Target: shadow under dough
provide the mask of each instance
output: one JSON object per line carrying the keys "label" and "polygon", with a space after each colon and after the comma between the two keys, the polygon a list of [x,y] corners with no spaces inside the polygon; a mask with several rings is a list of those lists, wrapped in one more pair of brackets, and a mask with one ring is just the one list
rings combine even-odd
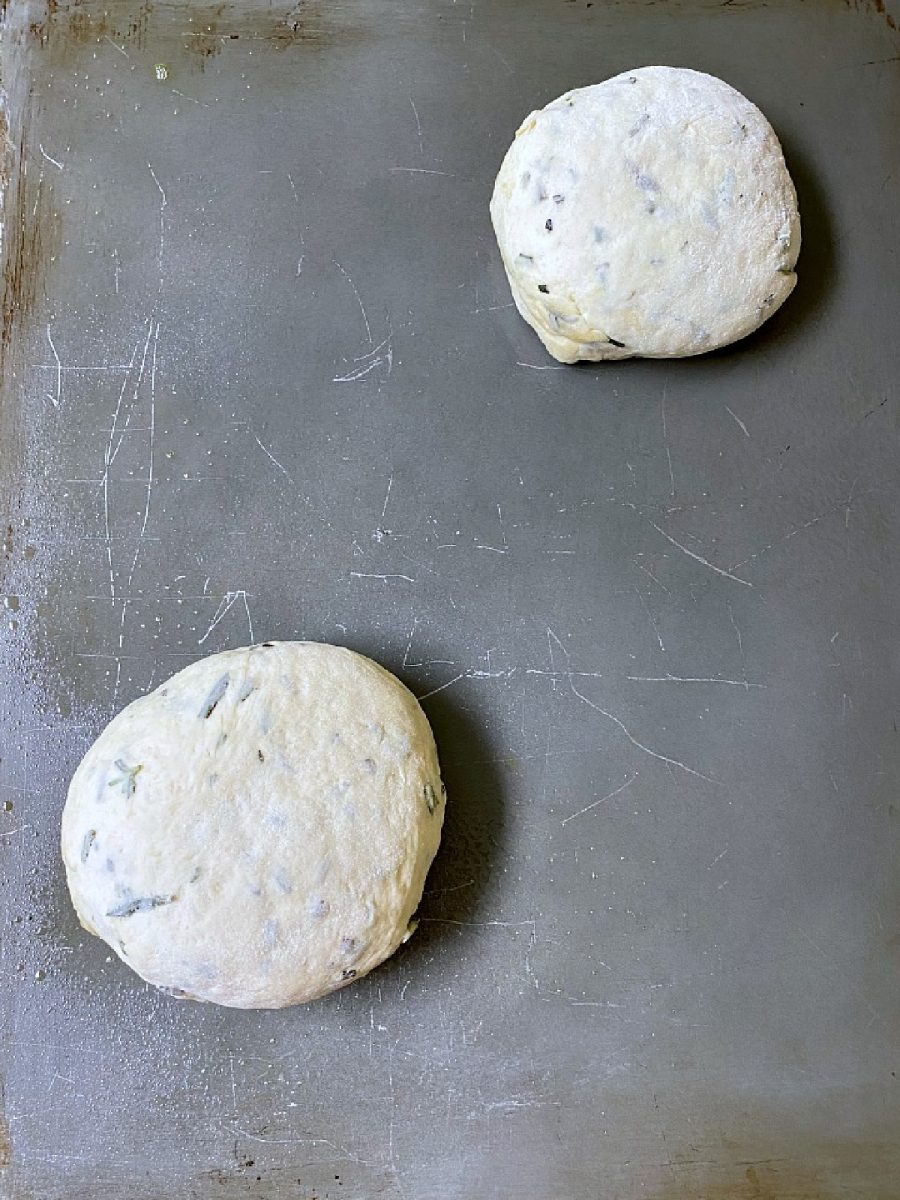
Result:
{"label": "shadow under dough", "polygon": [[449,697],[439,695],[426,702],[427,714],[435,736],[447,799],[440,847],[428,875],[422,900],[416,915],[420,923],[414,937],[395,956],[406,973],[422,955],[432,955],[438,942],[452,931],[458,937],[462,931],[457,926],[471,921],[482,911],[485,894],[489,892],[498,860],[502,857],[505,837],[504,789],[497,749],[492,747],[485,732],[486,725]]}

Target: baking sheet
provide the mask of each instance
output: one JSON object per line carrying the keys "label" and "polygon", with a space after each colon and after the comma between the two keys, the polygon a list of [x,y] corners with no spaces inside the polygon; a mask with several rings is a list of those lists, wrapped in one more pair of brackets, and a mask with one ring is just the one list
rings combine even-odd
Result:
{"label": "baking sheet", "polygon": [[[3,521],[0,737],[3,1127],[0,1194],[18,1198],[283,1197],[570,1200],[897,1197],[900,1182],[897,616],[899,40],[890,8],[832,3],[381,2],[284,4],[18,3],[6,5],[3,68],[8,120],[0,473]],[[449,795],[447,825],[414,940],[372,976],[315,1005],[277,1013],[242,1013],[174,1001],[149,989],[75,924],[55,844],[69,773],[116,709],[199,655],[256,639],[298,637],[343,642],[384,662],[422,698],[438,739]],[[512,309],[486,214],[494,172],[520,118],[566,89],[653,61],[718,73],[761,105],[783,140],[805,220],[798,291],[756,337],[705,359],[558,369]]]}

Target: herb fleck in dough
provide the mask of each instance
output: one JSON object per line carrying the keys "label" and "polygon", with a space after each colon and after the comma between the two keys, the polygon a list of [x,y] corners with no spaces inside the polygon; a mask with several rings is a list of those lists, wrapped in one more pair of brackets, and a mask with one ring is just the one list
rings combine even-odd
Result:
{"label": "herb fleck in dough", "polygon": [[72,779],[62,821],[62,850],[72,899],[83,926],[105,940],[143,979],[177,995],[242,1008],[276,1008],[313,999],[368,973],[410,936],[426,874],[439,844],[445,796],[431,729],[417,701],[395,677],[367,658],[335,646],[287,641],[227,651],[196,662],[120,712],[91,747]]}
{"label": "herb fleck in dough", "polygon": [[565,363],[644,356],[662,358],[695,355],[732,342],[754,331],[784,302],[796,283],[795,266],[801,242],[796,196],[777,137],[759,109],[721,79],[687,69],[648,66],[564,95],[524,120],[500,168],[491,202],[492,221],[516,306],[554,358]]}

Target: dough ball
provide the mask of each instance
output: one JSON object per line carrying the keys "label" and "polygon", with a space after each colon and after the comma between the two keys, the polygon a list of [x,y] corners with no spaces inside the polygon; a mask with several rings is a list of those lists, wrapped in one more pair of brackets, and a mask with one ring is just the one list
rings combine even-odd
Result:
{"label": "dough ball", "polygon": [[82,925],[106,941],[143,979],[176,995],[241,1008],[277,1008],[319,997],[371,971],[409,937],[428,868],[437,850],[444,813],[444,795],[432,731],[416,699],[395,677],[367,658],[346,649],[306,642],[281,642],[226,651],[195,662],[118,714],[91,747],[72,778],[62,821],[62,851],[72,898]]}
{"label": "dough ball", "polygon": [[776,135],[760,110],[727,83],[698,71],[655,66],[627,72],[599,84],[569,92],[524,120],[500,167],[491,202],[492,221],[516,306],[555,359],[567,363],[643,356],[665,358],[700,354],[747,336],[779,308],[796,284],[794,268],[801,242],[796,195]]}

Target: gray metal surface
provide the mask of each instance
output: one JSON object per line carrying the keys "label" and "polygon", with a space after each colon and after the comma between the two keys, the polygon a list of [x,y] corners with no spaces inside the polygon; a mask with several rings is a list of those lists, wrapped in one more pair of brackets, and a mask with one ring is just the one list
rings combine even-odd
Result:
{"label": "gray metal surface", "polygon": [[[22,1200],[270,1197],[573,1200],[900,1197],[900,876],[898,872],[898,229],[900,40],[880,5],[726,3],[386,2],[279,4],[54,3],[50,12],[11,3],[3,52],[9,123],[0,476],[4,509],[0,810],[3,1134],[0,1194]],[[116,709],[198,655],[254,639],[298,637],[343,642],[386,663],[421,696],[438,738],[449,795],[447,826],[415,939],[369,979],[308,1008],[248,1014],[174,1001],[149,989],[78,927],[66,895],[56,837],[68,776]],[[654,61],[719,73],[761,105],[782,137],[805,219],[797,293],[757,337],[705,359],[558,369],[512,309],[486,214],[495,169],[521,117],[567,88]]]}

